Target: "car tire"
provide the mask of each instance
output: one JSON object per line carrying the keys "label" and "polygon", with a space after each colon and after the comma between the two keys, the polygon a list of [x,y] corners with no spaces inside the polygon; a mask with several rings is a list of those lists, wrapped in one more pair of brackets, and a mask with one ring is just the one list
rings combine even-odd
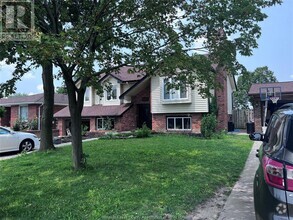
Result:
{"label": "car tire", "polygon": [[34,142],[32,140],[28,139],[24,140],[20,143],[20,144],[19,148],[20,152],[27,152],[31,151],[34,147]]}

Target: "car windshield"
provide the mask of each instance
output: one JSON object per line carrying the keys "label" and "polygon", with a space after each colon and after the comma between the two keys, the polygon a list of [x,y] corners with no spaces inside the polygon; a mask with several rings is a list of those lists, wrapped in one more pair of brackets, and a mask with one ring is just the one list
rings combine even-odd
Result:
{"label": "car windshield", "polygon": [[0,127],[0,128],[10,132],[12,131],[10,128],[6,127]]}

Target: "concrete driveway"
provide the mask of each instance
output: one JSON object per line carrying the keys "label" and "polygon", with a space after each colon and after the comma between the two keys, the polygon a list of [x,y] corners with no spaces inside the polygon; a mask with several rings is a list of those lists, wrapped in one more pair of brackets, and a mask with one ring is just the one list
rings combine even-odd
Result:
{"label": "concrete driveway", "polygon": [[258,158],[256,158],[256,151],[260,146],[263,142],[254,142],[252,149],[247,160],[243,171],[238,182],[235,185],[229,197],[228,198],[223,210],[220,215],[219,220],[254,220],[255,216],[253,200],[253,181],[255,172],[258,166],[259,162]]}

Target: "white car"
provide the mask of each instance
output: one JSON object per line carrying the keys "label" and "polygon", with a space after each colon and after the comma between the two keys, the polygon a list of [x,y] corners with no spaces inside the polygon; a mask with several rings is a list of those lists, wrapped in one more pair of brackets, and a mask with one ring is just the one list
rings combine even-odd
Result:
{"label": "white car", "polygon": [[2,127],[0,125],[0,153],[14,151],[21,151],[19,152],[26,151],[30,151],[34,149],[39,149],[40,143],[39,138],[35,135],[30,133],[22,132],[17,132],[13,131],[8,128]]}

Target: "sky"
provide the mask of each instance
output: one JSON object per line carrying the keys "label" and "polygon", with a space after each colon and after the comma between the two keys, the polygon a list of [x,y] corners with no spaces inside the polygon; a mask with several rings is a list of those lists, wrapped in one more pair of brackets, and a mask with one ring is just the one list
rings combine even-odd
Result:
{"label": "sky", "polygon": [[293,81],[293,13],[293,0],[284,0],[282,5],[278,5],[270,8],[265,9],[264,12],[268,15],[267,19],[260,23],[262,30],[262,35],[258,41],[258,48],[253,51],[253,56],[247,57],[238,57],[239,62],[243,64],[249,71],[254,71],[257,67],[268,66],[271,71],[273,71],[278,81]]}
{"label": "sky", "polygon": [[[273,71],[278,81],[293,81],[293,4],[293,0],[284,0],[282,5],[277,5],[263,10],[268,16],[268,18],[259,24],[262,29],[262,34],[258,42],[258,48],[253,50],[253,55],[249,57],[238,56],[237,58],[249,71],[253,71],[258,67],[267,66],[272,71]],[[40,69],[34,69],[28,73],[23,77],[22,81],[17,83],[17,93],[34,94],[43,92],[43,89]],[[1,62],[0,63],[0,83],[4,82],[9,79],[14,69],[14,66],[8,66]],[[60,86],[62,82],[58,81],[55,81],[55,87]]]}

